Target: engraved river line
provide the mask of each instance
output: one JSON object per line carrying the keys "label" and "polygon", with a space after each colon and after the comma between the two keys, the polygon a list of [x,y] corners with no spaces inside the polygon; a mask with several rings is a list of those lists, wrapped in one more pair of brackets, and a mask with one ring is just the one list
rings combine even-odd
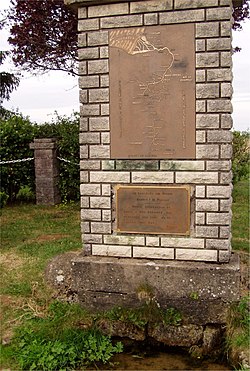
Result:
{"label": "engraved river line", "polygon": [[[152,103],[152,100],[163,100],[168,95],[166,83],[168,82],[173,75],[171,71],[171,68],[174,62],[174,55],[167,46],[158,48],[149,41],[147,39],[145,32],[145,28],[125,30],[115,30],[110,32],[110,46],[118,48],[123,50],[131,56],[147,56],[153,59],[157,58],[160,54],[161,59],[165,61],[161,71],[154,72],[148,79],[150,81],[142,81],[138,75],[136,80],[140,93],[134,97],[133,104],[141,104],[141,98],[147,99],[149,107]],[[151,124],[144,127],[143,136],[150,139],[151,143],[151,151],[149,152],[161,151],[166,139],[161,133],[165,123],[160,119],[155,111],[151,113]],[[143,141],[131,141],[129,145],[142,145]],[[136,81],[132,80],[130,82],[134,83]],[[141,57],[139,62],[142,63]],[[147,64],[149,59],[147,58]]]}
{"label": "engraved river line", "polygon": [[[193,29],[185,27],[185,44],[179,32],[175,39],[176,28],[161,28],[156,27],[146,27],[110,30],[109,35],[111,82],[116,94],[111,94],[112,100],[115,104],[111,111],[113,130],[111,141],[112,156],[122,158],[172,158],[183,157],[186,150],[193,154],[193,147],[190,147],[190,137],[193,133],[187,138],[187,118],[191,124],[187,109],[191,112],[193,105],[193,92],[192,61],[193,55],[189,53],[189,47],[193,52],[193,44],[188,42],[192,39]],[[176,122],[175,128],[171,126]]]}

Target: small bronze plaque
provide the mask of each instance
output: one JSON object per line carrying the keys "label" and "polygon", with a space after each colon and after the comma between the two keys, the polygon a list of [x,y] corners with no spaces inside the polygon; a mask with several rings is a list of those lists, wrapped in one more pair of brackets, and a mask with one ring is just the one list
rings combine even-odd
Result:
{"label": "small bronze plaque", "polygon": [[152,159],[156,158],[169,159],[186,159],[195,158],[195,47],[194,24],[177,24],[113,30],[109,32],[110,95],[111,150],[111,158],[118,159]]}
{"label": "small bronze plaque", "polygon": [[190,188],[187,186],[175,186],[171,187],[165,186],[116,186],[116,206],[117,232],[131,233],[162,234],[187,235],[190,233]]}

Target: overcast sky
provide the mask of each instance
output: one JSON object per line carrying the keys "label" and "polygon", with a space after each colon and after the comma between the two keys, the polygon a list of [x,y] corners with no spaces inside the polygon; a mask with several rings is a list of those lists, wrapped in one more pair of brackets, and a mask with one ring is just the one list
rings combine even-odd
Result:
{"label": "overcast sky", "polygon": [[[24,75],[17,90],[12,93],[10,101],[4,101],[4,107],[9,109],[18,110],[24,115],[29,116],[32,121],[40,123],[52,120],[55,110],[60,114],[70,115],[74,111],[79,111],[78,90],[78,79],[58,71],[39,76],[32,76],[26,73]],[[250,119],[250,19],[243,24],[243,31],[233,32],[233,46],[238,46],[242,48],[241,53],[236,53],[233,57],[233,69],[234,77],[233,84],[234,88],[233,103],[234,113],[233,111],[234,127],[235,130],[248,130]],[[8,50],[9,47],[7,41],[8,34],[3,29],[0,33],[0,50]],[[11,0],[0,0],[0,11],[8,7]],[[4,70],[9,71],[10,66],[5,66]]]}

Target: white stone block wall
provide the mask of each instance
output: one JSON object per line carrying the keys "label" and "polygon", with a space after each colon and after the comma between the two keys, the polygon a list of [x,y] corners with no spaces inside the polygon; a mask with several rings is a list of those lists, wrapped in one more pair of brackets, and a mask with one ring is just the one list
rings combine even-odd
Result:
{"label": "white stone block wall", "polygon": [[[231,178],[232,135],[230,131],[232,124],[231,114],[232,76],[231,37],[231,23],[232,5],[230,0],[145,0],[83,6],[78,9],[79,21],[79,56],[80,62],[79,71],[80,101],[81,105],[80,134],[81,200],[81,224],[83,243],[86,254],[117,257],[218,262],[228,262],[231,254]],[[166,24],[194,23],[196,32],[196,160],[110,160],[109,91],[109,61],[108,32],[112,29]],[[115,211],[114,188],[116,184],[127,185],[189,185],[191,189],[191,233],[189,237],[181,237],[161,235],[118,234],[114,231]]]}

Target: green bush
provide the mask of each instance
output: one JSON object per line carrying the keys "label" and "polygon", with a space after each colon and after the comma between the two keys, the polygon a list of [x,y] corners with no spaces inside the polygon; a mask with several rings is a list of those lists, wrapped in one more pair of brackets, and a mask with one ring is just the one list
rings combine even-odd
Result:
{"label": "green bush", "polygon": [[[37,129],[28,119],[18,114],[9,114],[8,118],[0,117],[0,143],[1,141],[0,153],[1,161],[8,161],[29,158],[34,157],[34,152],[30,150],[29,145],[33,140],[36,135]],[[16,200],[16,197],[19,191],[22,186],[29,186],[33,192],[35,189],[35,182],[34,161],[26,161],[28,162],[10,163],[1,165],[1,191],[6,193],[8,196],[8,201],[12,202]]]}
{"label": "green bush", "polygon": [[18,192],[16,198],[18,201],[25,202],[31,202],[35,200],[35,195],[31,188],[30,187],[26,185],[27,186],[21,186],[21,187]]}
{"label": "green bush", "polygon": [[6,204],[8,199],[8,195],[4,192],[0,191],[0,209],[4,207]]}
{"label": "green bush", "polygon": [[[56,115],[56,117],[52,123],[46,123],[42,125],[38,125],[30,122],[30,120],[17,113],[5,112],[5,114],[0,116],[0,136],[1,146],[0,151],[1,161],[7,161],[34,157],[34,151],[29,149],[29,144],[34,141],[34,138],[47,138],[49,137],[58,138],[58,157],[65,159],[70,162],[59,161],[59,166],[60,176],[59,185],[62,201],[77,200],[80,198],[79,191],[79,115],[76,113],[69,117]],[[35,176],[34,161],[5,164],[1,165],[1,191],[6,193],[8,197],[8,201],[13,202],[18,199],[24,201],[29,201],[33,198],[32,196],[35,192]]]}
{"label": "green bush", "polygon": [[245,132],[235,131],[233,133],[233,152],[232,161],[233,179],[233,183],[235,183],[245,178],[249,175],[250,163],[249,152],[250,136],[249,132]]}

